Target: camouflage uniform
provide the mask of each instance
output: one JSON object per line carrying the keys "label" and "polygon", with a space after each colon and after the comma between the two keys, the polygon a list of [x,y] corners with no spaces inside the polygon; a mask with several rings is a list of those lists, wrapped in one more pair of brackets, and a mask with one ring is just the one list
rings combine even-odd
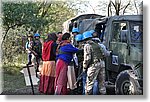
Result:
{"label": "camouflage uniform", "polygon": [[41,41],[36,39],[34,42],[34,46],[33,49],[37,54],[38,55],[34,57],[34,63],[36,66],[35,67],[37,73],[39,70],[38,68],[40,63],[40,59],[42,58],[42,43],[40,42]]}
{"label": "camouflage uniform", "polygon": [[[92,45],[94,42],[90,40],[86,42],[88,43],[86,45],[85,43],[84,50],[84,55],[83,68],[85,68],[86,69],[87,67],[87,81],[86,90],[86,94],[93,94],[92,91],[94,83],[95,80],[97,79],[99,83],[99,90],[100,94],[105,94],[106,92],[104,84],[105,77],[104,76],[104,64],[102,60],[96,56],[101,53],[98,52],[98,50],[94,50],[93,47],[93,45]],[[99,46],[98,44],[97,47]],[[97,53],[97,55],[96,54],[94,53]],[[102,49],[98,49],[100,50]]]}
{"label": "camouflage uniform", "polygon": [[[77,48],[81,50],[76,53],[78,60],[77,74],[76,72],[77,79],[83,71],[83,59],[84,61],[83,54],[84,56],[83,47],[83,42],[78,42],[78,44]],[[81,85],[83,87],[84,86],[83,83],[83,74],[82,76],[82,80],[79,80],[78,84],[77,82],[77,89],[78,87],[78,90]],[[86,80],[86,75],[85,78]],[[84,88],[83,90],[85,90]],[[85,74],[86,74],[86,73],[85,72]],[[79,91],[80,91],[81,90],[79,90]]]}

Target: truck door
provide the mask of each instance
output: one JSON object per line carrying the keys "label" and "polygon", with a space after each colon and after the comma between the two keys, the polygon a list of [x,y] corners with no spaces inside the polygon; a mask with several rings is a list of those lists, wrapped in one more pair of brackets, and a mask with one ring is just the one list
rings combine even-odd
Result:
{"label": "truck door", "polygon": [[128,52],[127,47],[128,47],[127,45],[128,39],[127,41],[128,37],[128,22],[122,21],[114,21],[112,24],[112,28],[111,32],[112,30],[111,38],[109,44],[109,51],[110,49],[113,53],[107,60],[107,68],[108,68],[107,70],[114,72],[118,72],[120,63],[126,63],[126,60]]}
{"label": "truck door", "polygon": [[129,41],[130,39],[129,48],[129,52],[128,63],[132,64],[134,69],[137,73],[136,73],[139,77],[140,78],[144,77],[143,76],[143,67],[142,69],[143,65],[142,66],[143,62],[143,22],[139,22],[135,21],[137,22],[133,21],[135,22],[130,22],[130,37]]}

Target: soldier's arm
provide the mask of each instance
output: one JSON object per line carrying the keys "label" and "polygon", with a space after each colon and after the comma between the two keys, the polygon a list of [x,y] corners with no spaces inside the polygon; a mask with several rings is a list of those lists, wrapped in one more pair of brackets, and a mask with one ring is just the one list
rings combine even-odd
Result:
{"label": "soldier's arm", "polygon": [[91,57],[91,46],[88,44],[84,46],[84,55],[83,68],[86,69],[88,68],[92,58]]}
{"label": "soldier's arm", "polygon": [[104,44],[100,44],[101,48],[103,49],[104,57],[110,56],[110,51],[106,49],[105,45]]}

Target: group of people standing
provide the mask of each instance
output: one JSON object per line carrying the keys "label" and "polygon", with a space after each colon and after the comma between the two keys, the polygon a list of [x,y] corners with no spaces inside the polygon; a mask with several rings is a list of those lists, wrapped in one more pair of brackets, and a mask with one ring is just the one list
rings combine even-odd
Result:
{"label": "group of people standing", "polygon": [[42,56],[42,44],[40,40],[40,34],[39,33],[35,33],[34,36],[30,34],[29,36],[28,34],[28,41],[27,41],[25,46],[28,56],[28,65],[33,64],[34,64],[34,66],[36,70],[36,72],[39,72],[39,69],[38,69],[40,62],[40,60]]}
{"label": "group of people standing", "polygon": [[[95,95],[100,94],[106,94],[105,81],[105,71],[104,66],[105,68],[104,60],[104,56],[109,56],[111,51],[107,51],[105,47],[101,42],[99,38],[97,33],[93,30],[87,31],[82,34],[79,34],[79,32],[78,28],[73,28],[71,34],[70,33],[66,33],[62,34],[61,32],[48,34],[47,38],[44,42],[42,47],[40,46],[42,51],[41,52],[41,57],[39,55],[38,59],[41,58],[43,62],[42,67],[40,71],[40,79],[39,90],[41,93],[54,95],[67,95],[69,90],[68,89],[67,85],[70,80],[72,81],[72,86],[76,86],[75,82],[78,77],[81,77],[82,82],[81,80],[80,83],[77,79],[77,86],[76,88],[82,87],[82,94],[90,95],[95,94]],[[70,75],[71,79],[69,78],[68,77],[68,71],[69,66],[74,66],[72,67],[74,68],[70,67],[72,73],[69,73],[70,74],[76,74],[74,75]],[[29,59],[31,59],[31,56],[32,52],[30,49],[29,52],[28,56],[30,56]],[[29,60],[29,65],[31,62],[31,60]]]}
{"label": "group of people standing", "polygon": [[[41,71],[40,80],[39,91],[45,94],[65,95],[68,94],[67,85],[68,77],[67,79],[67,74],[68,66],[73,58],[73,54],[77,52],[78,50],[77,48],[73,47],[73,45],[71,43],[71,38],[70,40],[71,35],[69,33],[65,33],[61,36],[58,36],[54,33],[50,33],[52,34],[48,34],[48,36],[43,45],[42,56],[43,61],[43,65]],[[58,37],[62,37],[58,39],[61,41],[57,41]]]}
{"label": "group of people standing", "polygon": [[89,30],[91,31],[87,31],[82,34],[77,34],[75,38],[78,44],[83,46],[79,47],[83,49],[83,60],[81,60],[82,67],[83,71],[82,78],[83,91],[82,94],[91,95],[96,95],[100,94],[104,95],[106,94],[105,79],[105,66],[104,57],[110,56],[111,51],[108,51],[104,45],[99,38],[99,36],[97,32],[93,30]]}

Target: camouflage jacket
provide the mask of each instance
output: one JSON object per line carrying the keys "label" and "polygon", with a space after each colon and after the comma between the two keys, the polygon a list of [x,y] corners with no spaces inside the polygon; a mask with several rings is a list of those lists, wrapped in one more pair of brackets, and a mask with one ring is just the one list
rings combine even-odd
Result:
{"label": "camouflage jacket", "polygon": [[41,56],[42,52],[42,42],[41,44],[40,40],[36,40],[35,39],[34,44],[33,50],[40,56]]}
{"label": "camouflage jacket", "polygon": [[[89,40],[87,43],[87,44],[84,45],[84,55],[83,68],[87,68],[91,66],[91,65],[95,63],[100,62],[100,60],[103,56],[102,55],[102,49],[100,49],[100,47],[97,43],[96,45],[93,41]],[[95,44],[93,48],[93,43]],[[95,50],[94,47],[97,47]]]}

